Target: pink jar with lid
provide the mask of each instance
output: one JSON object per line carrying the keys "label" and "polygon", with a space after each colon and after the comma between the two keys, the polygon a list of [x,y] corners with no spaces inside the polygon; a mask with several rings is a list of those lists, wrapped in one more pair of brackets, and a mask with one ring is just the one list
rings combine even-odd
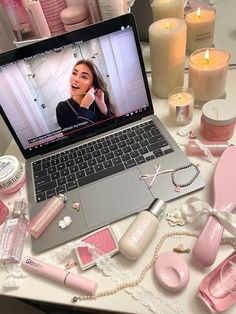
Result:
{"label": "pink jar with lid", "polygon": [[75,5],[71,6],[70,6],[61,11],[60,16],[61,20],[64,25],[66,31],[72,31],[87,25],[91,24],[90,21],[90,17],[89,10],[87,6],[82,4]]}
{"label": "pink jar with lid", "polygon": [[236,117],[236,109],[234,105],[226,100],[218,99],[207,101],[202,108],[202,113],[200,127],[200,133],[203,138],[210,141],[226,141],[230,139],[233,135],[235,129]]}
{"label": "pink jar with lid", "polygon": [[0,156],[0,192],[3,193],[11,193],[15,192],[20,189],[23,185],[25,181],[25,169],[22,163],[18,161],[19,160],[15,157],[10,155]]}

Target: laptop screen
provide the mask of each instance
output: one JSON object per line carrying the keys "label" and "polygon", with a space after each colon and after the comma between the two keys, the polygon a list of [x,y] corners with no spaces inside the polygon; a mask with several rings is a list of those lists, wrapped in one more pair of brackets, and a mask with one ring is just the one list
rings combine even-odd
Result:
{"label": "laptop screen", "polygon": [[1,112],[15,139],[26,158],[54,149],[125,123],[153,112],[149,91],[133,16],[128,14],[55,37],[27,46],[10,51],[0,55],[0,71],[1,91],[0,96]]}

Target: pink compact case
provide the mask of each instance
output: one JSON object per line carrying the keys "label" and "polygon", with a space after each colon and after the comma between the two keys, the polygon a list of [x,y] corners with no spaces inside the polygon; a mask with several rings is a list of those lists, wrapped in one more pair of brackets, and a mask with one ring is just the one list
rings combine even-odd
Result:
{"label": "pink compact case", "polygon": [[154,267],[155,274],[156,278],[160,284],[168,290],[175,292],[178,292],[184,288],[188,284],[189,280],[189,268],[185,261],[177,254],[172,252],[166,252],[159,255],[155,262]]}
{"label": "pink compact case", "polygon": [[[111,256],[115,254],[119,251],[118,244],[117,240],[110,226],[106,226],[89,234],[79,240],[92,245],[96,247],[101,253],[108,254]],[[81,268],[83,270],[87,269],[95,265],[95,261],[88,247],[84,246],[78,246],[75,250],[78,261]]]}

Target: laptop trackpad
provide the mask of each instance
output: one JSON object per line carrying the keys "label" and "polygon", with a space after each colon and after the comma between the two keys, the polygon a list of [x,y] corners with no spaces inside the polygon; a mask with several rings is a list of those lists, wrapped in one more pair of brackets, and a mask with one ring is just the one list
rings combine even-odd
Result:
{"label": "laptop trackpad", "polygon": [[100,181],[98,181],[86,187],[82,187],[79,192],[80,203],[84,213],[88,228],[92,228],[96,226],[104,225],[142,210],[148,207],[153,200],[153,196],[147,186],[144,180],[140,180],[141,174],[137,168],[134,168],[124,173],[118,174]]}

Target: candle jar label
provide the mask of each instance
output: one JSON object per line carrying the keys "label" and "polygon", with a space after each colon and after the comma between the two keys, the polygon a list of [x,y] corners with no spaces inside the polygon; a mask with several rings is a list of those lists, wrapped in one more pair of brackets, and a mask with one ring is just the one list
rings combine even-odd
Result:
{"label": "candle jar label", "polygon": [[186,120],[189,120],[190,110],[190,104],[188,104],[184,106],[176,106],[176,123],[180,124],[185,123],[186,123]]}

